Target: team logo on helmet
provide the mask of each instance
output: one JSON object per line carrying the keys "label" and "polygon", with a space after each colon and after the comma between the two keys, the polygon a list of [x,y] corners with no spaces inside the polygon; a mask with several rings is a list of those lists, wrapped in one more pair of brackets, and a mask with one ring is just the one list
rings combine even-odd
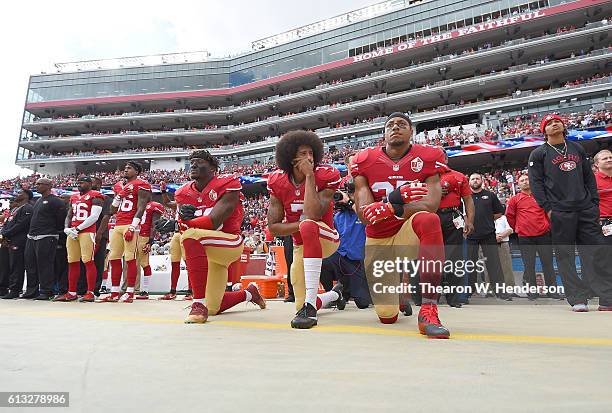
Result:
{"label": "team logo on helmet", "polygon": [[209,194],[210,199],[213,201],[215,201],[216,200],[218,195],[216,191],[212,190],[211,190]]}
{"label": "team logo on helmet", "polygon": [[565,161],[559,164],[559,168],[563,171],[567,172],[575,169],[576,167],[577,166],[575,161],[567,160],[569,161]]}
{"label": "team logo on helmet", "polygon": [[423,162],[420,157],[417,157],[411,161],[411,168],[414,172],[418,172],[417,173],[421,171],[423,167]]}

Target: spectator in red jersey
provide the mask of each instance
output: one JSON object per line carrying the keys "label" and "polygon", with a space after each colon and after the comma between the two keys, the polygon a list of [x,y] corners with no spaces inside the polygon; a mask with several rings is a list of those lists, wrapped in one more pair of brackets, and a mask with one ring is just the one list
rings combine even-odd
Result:
{"label": "spectator in red jersey", "polygon": [[[519,245],[524,266],[523,281],[530,286],[536,286],[535,271],[535,265],[536,251],[539,256],[543,269],[546,286],[556,286],[556,278],[553,265],[552,243],[549,218],[545,212],[537,203],[531,191],[528,175],[522,174],[517,181],[521,192],[509,199],[506,208],[506,216],[509,224],[518,235]],[[538,293],[527,293],[529,300],[534,300],[538,298]],[[551,293],[547,295],[551,298],[559,298],[559,294]]]}
{"label": "spectator in red jersey", "polygon": [[606,149],[598,152],[594,158],[596,169],[595,176],[600,199],[599,207],[600,213],[600,223],[602,227],[602,232],[607,243],[608,244],[612,244],[612,152]]}

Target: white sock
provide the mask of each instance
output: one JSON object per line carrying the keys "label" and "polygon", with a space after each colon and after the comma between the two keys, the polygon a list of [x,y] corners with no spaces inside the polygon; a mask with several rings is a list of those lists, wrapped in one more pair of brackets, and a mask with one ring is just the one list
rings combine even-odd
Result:
{"label": "white sock", "polygon": [[142,278],[141,291],[144,292],[148,292],[150,280],[151,276],[143,276]]}
{"label": "white sock", "polygon": [[246,300],[244,301],[249,302],[252,300],[252,295],[249,291],[245,290],[244,289],[246,296]]}
{"label": "white sock", "polygon": [[134,292],[134,287],[127,287],[126,290],[127,293],[133,294]]}
{"label": "white sock", "polygon": [[120,291],[120,287],[118,286],[112,286],[111,288],[111,292],[114,293],[119,293]]}
{"label": "white sock", "polygon": [[197,303],[195,302],[200,303],[204,305],[205,303],[205,299],[194,299],[193,302],[195,303]]}
{"label": "white sock", "polygon": [[335,301],[339,298],[339,294],[337,292],[333,291],[329,291],[321,294],[318,296],[322,303],[321,309],[322,308],[327,308],[331,302]]}
{"label": "white sock", "polygon": [[306,291],[305,298],[305,302],[310,304],[316,308],[316,300],[318,292],[319,286],[320,275],[322,263],[322,258],[304,258],[305,287]]}

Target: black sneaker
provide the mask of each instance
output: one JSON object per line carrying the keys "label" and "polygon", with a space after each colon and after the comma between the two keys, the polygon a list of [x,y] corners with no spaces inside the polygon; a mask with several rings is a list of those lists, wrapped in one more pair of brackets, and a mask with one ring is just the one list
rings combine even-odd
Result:
{"label": "black sneaker", "polygon": [[330,303],[330,307],[335,307],[339,310],[344,310],[346,305],[346,301],[344,298],[342,293],[343,287],[341,283],[337,282],[334,286],[331,291],[335,292],[339,295],[338,299]]}
{"label": "black sneaker", "polygon": [[136,299],[145,300],[149,299],[149,293],[146,291],[142,291],[135,296]]}
{"label": "black sneaker", "polygon": [[509,294],[505,293],[500,293],[496,295],[496,297],[502,300],[507,301],[512,301],[512,297]]}
{"label": "black sneaker", "polygon": [[403,316],[411,316],[413,313],[413,311],[410,303],[408,299],[406,298],[401,302],[399,307],[400,311],[405,315]]}
{"label": "black sneaker", "polygon": [[527,293],[527,297],[529,301],[533,301],[538,299],[539,298],[539,294],[537,293]]}
{"label": "black sneaker", "polygon": [[317,314],[317,310],[310,303],[305,303],[303,307],[296,313],[296,317],[291,321],[291,327],[298,329],[309,329],[317,325],[317,320],[316,318]]}

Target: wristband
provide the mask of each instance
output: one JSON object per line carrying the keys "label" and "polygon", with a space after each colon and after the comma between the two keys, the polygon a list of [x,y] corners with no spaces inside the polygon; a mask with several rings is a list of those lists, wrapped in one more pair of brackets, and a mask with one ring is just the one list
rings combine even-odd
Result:
{"label": "wristband", "polygon": [[119,207],[121,203],[122,200],[121,197],[117,196],[115,196],[113,200],[111,205],[114,207]]}
{"label": "wristband", "polygon": [[404,210],[404,206],[405,205],[401,204],[390,203],[394,211],[394,215],[401,218],[403,216]]}
{"label": "wristband", "polygon": [[140,224],[140,218],[135,218],[137,217],[133,218],[132,223],[130,225],[135,228]]}

